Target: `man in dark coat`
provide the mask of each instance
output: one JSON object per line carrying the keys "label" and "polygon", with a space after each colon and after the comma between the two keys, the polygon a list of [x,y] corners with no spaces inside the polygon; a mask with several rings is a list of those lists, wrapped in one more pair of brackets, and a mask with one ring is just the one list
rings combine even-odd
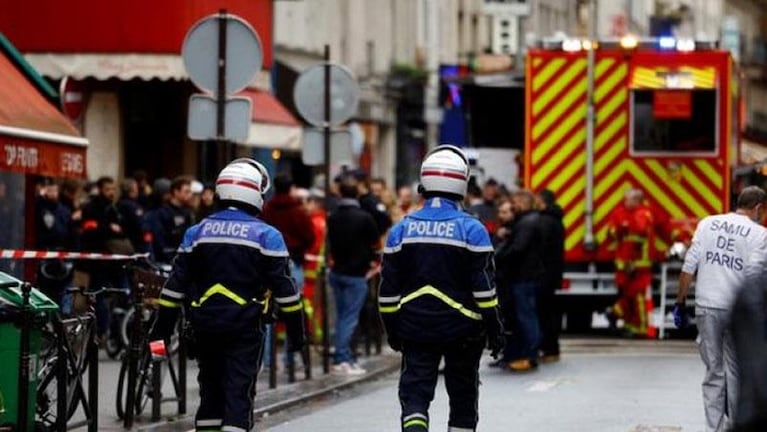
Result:
{"label": "man in dark coat", "polygon": [[560,351],[559,344],[559,335],[561,328],[561,315],[558,310],[555,296],[557,290],[561,288],[565,262],[564,258],[565,248],[565,230],[563,222],[563,210],[556,202],[555,193],[545,188],[536,195],[536,203],[539,210],[542,239],[542,256],[544,272],[538,299],[538,314],[541,331],[541,362],[550,362],[559,360]]}

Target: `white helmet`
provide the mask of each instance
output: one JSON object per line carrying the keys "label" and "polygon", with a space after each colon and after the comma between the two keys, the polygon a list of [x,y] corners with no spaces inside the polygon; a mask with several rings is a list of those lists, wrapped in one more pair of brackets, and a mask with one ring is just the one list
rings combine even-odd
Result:
{"label": "white helmet", "polygon": [[243,203],[252,206],[261,212],[264,202],[264,195],[268,190],[270,186],[270,180],[267,171],[263,165],[253,159],[247,158],[240,158],[231,162],[220,172],[216,181],[216,186],[215,191],[221,201],[233,201]]}
{"label": "white helmet", "polygon": [[465,197],[470,174],[470,169],[467,157],[460,148],[452,145],[440,145],[428,153],[421,165],[420,178],[421,186],[419,189],[422,193],[435,192],[440,192],[453,194],[461,197]]}

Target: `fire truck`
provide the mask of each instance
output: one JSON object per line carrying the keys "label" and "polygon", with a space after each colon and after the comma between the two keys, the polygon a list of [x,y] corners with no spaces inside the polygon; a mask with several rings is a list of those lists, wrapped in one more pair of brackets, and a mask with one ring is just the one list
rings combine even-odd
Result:
{"label": "fire truck", "polygon": [[655,245],[656,262],[663,261],[674,231],[691,231],[700,217],[729,210],[732,162],[737,160],[737,115],[738,85],[733,61],[728,52],[717,48],[715,43],[669,38],[642,40],[626,37],[620,40],[598,41],[570,39],[546,42],[527,52],[525,93],[526,113],[524,184],[531,190],[549,189],[555,192],[565,214],[567,270],[559,298],[573,326],[584,326],[591,321],[592,313],[610,304],[617,292],[613,284],[612,251],[606,234],[610,212],[623,200],[626,188],[640,188],[662,226]]}

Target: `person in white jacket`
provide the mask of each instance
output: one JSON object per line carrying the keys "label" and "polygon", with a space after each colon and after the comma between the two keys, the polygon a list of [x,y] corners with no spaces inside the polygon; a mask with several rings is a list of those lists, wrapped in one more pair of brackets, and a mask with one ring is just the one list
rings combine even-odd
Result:
{"label": "person in white jacket", "polygon": [[684,311],[686,297],[694,276],[697,272],[695,291],[696,321],[699,333],[698,340],[700,352],[706,371],[702,385],[707,431],[723,431],[729,428],[737,406],[738,368],[729,324],[731,311],[737,292],[749,279],[758,277],[764,269],[767,262],[767,230],[756,222],[761,219],[767,197],[767,192],[756,186],[748,186],[738,196],[736,212],[705,217],[697,225],[690,248],[686,255],[680,278],[677,299],[674,309],[675,324],[680,328],[687,325],[687,316]]}

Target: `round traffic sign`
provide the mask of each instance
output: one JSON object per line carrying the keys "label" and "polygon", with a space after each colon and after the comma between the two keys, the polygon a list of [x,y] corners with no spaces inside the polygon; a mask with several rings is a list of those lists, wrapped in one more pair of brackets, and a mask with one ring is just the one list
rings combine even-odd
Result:
{"label": "round traffic sign", "polygon": [[[317,127],[322,127],[325,122],[325,101],[324,97],[325,79],[325,64],[320,64],[309,68],[300,74],[295,84],[294,91],[294,100],[297,109],[307,122]],[[356,114],[359,98],[359,88],[356,81],[348,69],[340,65],[330,64],[330,126],[339,126]]]}
{"label": "round traffic sign", "polygon": [[225,93],[230,94],[238,92],[247,86],[262,66],[263,58],[263,52],[261,42],[255,30],[244,20],[234,15],[228,14],[214,14],[202,19],[192,26],[185,38],[182,48],[182,56],[185,68],[193,83],[201,89],[216,94],[218,87],[219,41],[220,20],[225,20],[226,36],[226,46],[224,58],[226,66],[225,81]]}
{"label": "round traffic sign", "polygon": [[73,80],[68,77],[64,77],[61,81],[59,91],[60,103],[63,111],[69,119],[75,122],[79,121],[84,110],[85,104],[85,90],[80,82]]}

